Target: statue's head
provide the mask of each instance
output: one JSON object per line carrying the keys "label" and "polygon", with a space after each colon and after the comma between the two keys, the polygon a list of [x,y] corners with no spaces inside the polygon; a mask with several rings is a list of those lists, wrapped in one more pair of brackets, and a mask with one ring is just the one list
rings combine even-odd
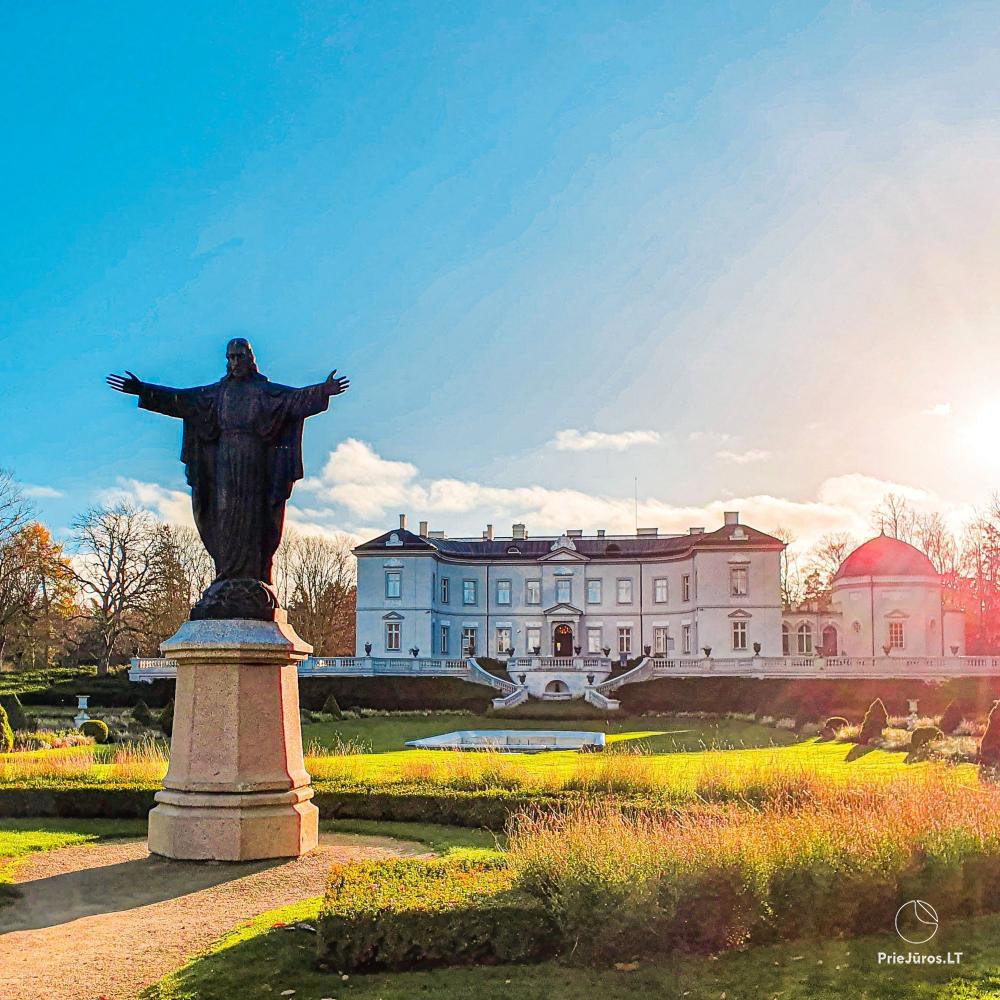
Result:
{"label": "statue's head", "polygon": [[238,379],[247,378],[257,373],[257,367],[251,346],[246,338],[233,338],[228,342],[226,351],[228,376]]}

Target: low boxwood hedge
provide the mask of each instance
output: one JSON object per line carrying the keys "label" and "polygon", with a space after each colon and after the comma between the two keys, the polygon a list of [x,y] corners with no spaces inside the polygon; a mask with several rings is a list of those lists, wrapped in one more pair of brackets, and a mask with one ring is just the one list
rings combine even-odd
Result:
{"label": "low boxwood hedge", "polygon": [[513,877],[501,856],[490,852],[467,852],[458,857],[445,859],[376,861],[336,865],[332,870],[318,924],[317,965],[338,973],[451,965],[487,965],[538,961],[551,957],[558,937],[540,902],[513,887]]}

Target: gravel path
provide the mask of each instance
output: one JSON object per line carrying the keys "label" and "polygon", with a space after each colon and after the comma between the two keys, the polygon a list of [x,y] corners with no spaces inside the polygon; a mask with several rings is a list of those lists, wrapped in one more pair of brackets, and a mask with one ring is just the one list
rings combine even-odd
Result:
{"label": "gravel path", "polygon": [[264,911],[322,893],[330,865],[336,861],[422,854],[420,845],[386,838],[323,834],[319,848],[304,857],[289,861],[230,864],[169,861],[149,854],[144,840],[119,841],[66,848],[32,856],[19,866],[15,878],[22,895],[13,906],[0,908],[0,997],[9,1000],[134,1000],[138,993],[241,922]]}

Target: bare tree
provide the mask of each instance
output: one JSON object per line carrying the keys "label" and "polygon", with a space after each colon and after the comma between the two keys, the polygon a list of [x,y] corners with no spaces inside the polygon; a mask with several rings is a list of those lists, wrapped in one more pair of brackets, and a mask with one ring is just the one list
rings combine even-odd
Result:
{"label": "bare tree", "polygon": [[872,511],[871,522],[875,529],[901,541],[912,543],[917,525],[917,516],[909,502],[903,495],[888,492],[882,499],[878,506]]}
{"label": "bare tree", "polygon": [[780,584],[781,600],[786,607],[794,607],[803,600],[802,576],[799,565],[798,558],[794,550],[795,536],[790,529],[779,526],[771,530],[770,534],[782,541],[785,547],[782,551],[780,559]]}
{"label": "bare tree", "polygon": [[122,652],[126,639],[140,637],[147,631],[149,615],[163,581],[164,533],[161,526],[150,513],[127,502],[121,502],[111,506],[99,506],[90,509],[74,522],[76,548],[75,575],[85,601],[86,611],[96,633],[99,651],[98,675],[107,675],[114,654]]}
{"label": "bare tree", "polygon": [[821,592],[828,590],[834,576],[848,554],[855,548],[857,543],[849,533],[837,532],[823,535],[811,550],[807,560],[810,574],[815,574],[814,588]]}
{"label": "bare tree", "polygon": [[335,655],[353,652],[354,644],[354,620],[356,585],[356,565],[350,540],[345,536],[327,537],[289,533],[283,542],[281,578],[290,620],[298,632],[311,643],[319,655]]}
{"label": "bare tree", "polygon": [[196,530],[185,526],[169,526],[170,540],[176,551],[176,556],[186,585],[186,596],[189,606],[193,606],[212,582],[214,577],[214,565],[211,557],[205,548]]}

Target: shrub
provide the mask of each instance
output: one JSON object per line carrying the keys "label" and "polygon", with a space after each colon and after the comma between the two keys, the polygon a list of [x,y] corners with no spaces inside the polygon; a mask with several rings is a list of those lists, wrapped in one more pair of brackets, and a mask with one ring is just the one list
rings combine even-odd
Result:
{"label": "shrub", "polygon": [[987,720],[987,726],[979,745],[979,762],[994,767],[1000,766],[1000,713],[998,709],[1000,702],[996,702],[990,711]]}
{"label": "shrub", "polygon": [[888,725],[888,714],[881,698],[876,698],[869,707],[864,717],[857,739],[858,743],[864,745],[881,738],[882,732]]}
{"label": "shrub", "polygon": [[13,731],[9,723],[7,712],[4,707],[0,704],[0,753],[8,753],[13,750],[14,742]]}
{"label": "shrub", "polygon": [[952,700],[946,707],[940,718],[939,723],[940,730],[946,734],[953,734],[962,722],[965,715],[963,707],[958,700]]}
{"label": "shrub", "polygon": [[928,748],[931,743],[941,740],[943,736],[942,730],[936,726],[919,726],[913,730],[910,738],[909,751],[912,754],[916,754]]}
{"label": "shrub", "polygon": [[826,719],[820,733],[821,737],[825,739],[834,739],[841,730],[849,726],[848,720],[840,716],[833,716]]}
{"label": "shrub", "polygon": [[159,725],[163,733],[168,737],[172,735],[172,731],[174,710],[174,700],[171,698],[161,712],[159,718]]}
{"label": "shrub", "polygon": [[441,965],[481,965],[537,961],[552,955],[555,938],[541,903],[512,887],[513,877],[500,855],[490,852],[466,852],[458,857],[432,860],[397,860],[334,865],[318,922],[317,957],[320,966],[340,973],[377,969],[401,969]]}
{"label": "shrub", "polygon": [[80,730],[83,735],[92,738],[96,743],[100,744],[107,743],[109,738],[109,728],[106,723],[98,719],[89,719],[80,725]]}
{"label": "shrub", "polygon": [[135,722],[141,725],[149,727],[153,725],[154,719],[153,714],[146,702],[140,699],[135,705],[132,710],[132,716]]}
{"label": "shrub", "polygon": [[15,694],[0,698],[0,704],[5,708],[11,729],[15,731],[29,731],[35,727],[25,712],[19,697]]}
{"label": "shrub", "polygon": [[336,720],[341,720],[343,716],[340,706],[335,695],[331,692],[327,697],[322,706],[322,713],[331,717]]}

